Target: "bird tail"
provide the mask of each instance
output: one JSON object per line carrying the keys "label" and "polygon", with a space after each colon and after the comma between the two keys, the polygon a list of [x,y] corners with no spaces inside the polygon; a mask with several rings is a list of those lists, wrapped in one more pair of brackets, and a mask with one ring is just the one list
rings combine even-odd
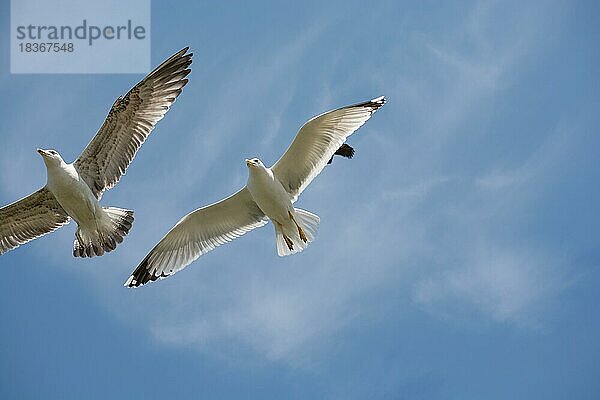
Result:
{"label": "bird tail", "polygon": [[305,233],[309,243],[313,241],[317,233],[320,220],[319,216],[308,211],[297,208],[295,208],[295,214],[297,218],[297,221],[303,229]]}
{"label": "bird tail", "polygon": [[98,221],[97,226],[92,229],[86,229],[86,227],[79,226],[76,232],[76,237],[73,247],[73,255],[76,257],[87,257],[100,256],[115,249],[118,244],[122,243],[123,239],[128,233],[132,226],[134,219],[134,211],[113,207],[103,207],[103,215]]}
{"label": "bird tail", "polygon": [[285,256],[303,251],[315,238],[317,233],[320,220],[318,216],[310,212],[297,208],[296,207],[294,212],[296,220],[302,229],[306,237],[306,243],[302,240],[298,231],[296,230],[294,225],[290,225],[295,228],[288,228],[285,232],[275,223],[277,251],[279,256]]}

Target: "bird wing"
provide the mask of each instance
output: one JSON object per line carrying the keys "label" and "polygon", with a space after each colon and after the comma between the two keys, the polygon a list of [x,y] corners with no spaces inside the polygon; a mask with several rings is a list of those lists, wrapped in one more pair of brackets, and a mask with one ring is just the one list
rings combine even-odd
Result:
{"label": "bird wing", "polygon": [[191,63],[192,53],[186,54],[188,48],[186,47],[165,61],[128,92],[124,97],[120,96],[113,105],[101,127],[74,164],[77,170],[91,189],[95,196],[99,199],[104,191],[109,189],[117,183],[158,121],[162,119],[189,80],[184,78],[192,71],[188,68]]}
{"label": "bird wing", "polygon": [[331,164],[335,155],[337,155],[350,159],[352,159],[355,153],[355,151],[352,147],[345,143],[341,145],[339,149],[334,152],[334,154],[329,160],[327,164]]}
{"label": "bird wing", "polygon": [[68,223],[70,218],[57,201],[52,193],[45,187],[15,202],[4,207],[0,208],[0,255],[27,242],[51,232]]}
{"label": "bird wing", "polygon": [[179,271],[194,261],[202,255],[254,229],[265,225],[268,221],[263,213],[253,200],[247,188],[245,187],[232,196],[213,204],[196,210],[183,217],[160,241],[143,260],[124,284],[127,287],[138,287],[148,282],[169,276]]}
{"label": "bird wing", "polygon": [[313,118],[304,124],[283,156],[270,168],[290,195],[294,202],[300,194],[322,170],[334,154],[349,136],[366,122],[379,108],[385,104],[385,98],[382,96],[372,100],[330,111]]}

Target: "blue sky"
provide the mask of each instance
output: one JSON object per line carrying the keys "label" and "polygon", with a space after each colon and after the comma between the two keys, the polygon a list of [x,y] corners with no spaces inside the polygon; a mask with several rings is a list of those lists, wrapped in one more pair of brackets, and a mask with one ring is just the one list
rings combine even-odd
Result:
{"label": "blue sky", "polygon": [[[0,398],[125,398],[530,399],[597,398],[599,390],[600,324],[597,308],[600,278],[598,126],[600,122],[598,5],[593,2],[362,2],[280,4],[276,2],[218,5],[152,1],[152,66],[188,44],[195,52],[190,84],[141,150],[119,185],[104,195],[103,204],[135,209],[137,218],[132,231],[117,251],[89,261],[71,257],[74,224],[1,256],[0,263]],[[183,214],[230,194],[246,182],[245,157],[258,156],[269,165],[277,159],[306,119],[326,110],[383,95],[389,102],[349,141],[358,151],[353,161],[339,159],[314,181],[297,205],[322,217],[318,239],[302,254],[280,259],[276,254],[273,228],[267,226],[211,253],[169,279],[132,291],[121,285],[149,249]],[[55,147],[71,162],[99,127],[114,99],[143,77],[136,75],[10,75],[8,36],[4,36],[0,66],[0,204],[7,204],[44,185],[45,169],[35,147]],[[1,3],[0,25],[9,32],[8,2]]]}

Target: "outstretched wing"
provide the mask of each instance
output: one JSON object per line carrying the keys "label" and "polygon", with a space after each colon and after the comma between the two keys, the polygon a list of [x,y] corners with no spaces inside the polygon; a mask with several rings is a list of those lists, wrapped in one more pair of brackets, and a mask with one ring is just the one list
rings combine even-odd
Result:
{"label": "outstretched wing", "polygon": [[169,276],[181,270],[202,255],[258,227],[265,225],[268,221],[263,213],[253,200],[248,190],[244,188],[233,195],[214,204],[196,210],[186,215],[169,231],[144,259],[124,284],[127,287],[138,287],[148,282]]}
{"label": "outstretched wing", "polygon": [[12,249],[55,230],[69,222],[69,217],[57,201],[52,193],[44,187],[28,196],[4,207],[0,208],[0,255]]}
{"label": "outstretched wing", "polygon": [[385,98],[382,96],[372,100],[330,111],[313,118],[303,125],[292,143],[283,155],[271,168],[274,174],[290,194],[293,202],[299,195],[322,170],[335,153],[350,135],[363,125],[379,108],[385,104]]}
{"label": "outstretched wing", "polygon": [[74,164],[76,168],[97,198],[101,197],[103,192],[114,186],[125,172],[132,160],[159,120],[163,118],[188,81],[185,77],[192,71],[188,68],[192,62],[192,53],[186,54],[188,48],[186,47],[165,61],[128,92],[124,97],[119,97],[115,102],[102,126]]}
{"label": "outstretched wing", "polygon": [[327,164],[331,164],[335,155],[337,155],[341,156],[345,158],[352,159],[355,153],[355,151],[352,147],[345,143],[341,145],[339,149],[334,152],[334,154],[329,160]]}

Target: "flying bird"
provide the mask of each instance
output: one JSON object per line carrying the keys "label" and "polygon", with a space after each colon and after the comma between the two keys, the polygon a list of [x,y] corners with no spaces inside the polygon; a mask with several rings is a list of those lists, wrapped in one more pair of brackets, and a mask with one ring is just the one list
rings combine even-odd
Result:
{"label": "flying bird", "polygon": [[249,172],[246,186],[231,196],[214,204],[198,209],[184,216],[159,242],[142,261],[125,283],[125,287],[137,287],[158,279],[167,277],[179,271],[207,252],[271,221],[275,227],[277,253],[281,257],[302,251],[315,238],[320,220],[317,215],[292,206],[301,193],[322,170],[348,137],[366,122],[386,101],[382,96],[372,100],[330,111],[313,118],[304,124],[283,156],[270,168],[266,167],[259,158],[245,159]]}
{"label": "flying bird", "polygon": [[72,253],[76,257],[90,257],[114,250],[131,228],[134,219],[133,211],[115,207],[104,207],[99,204],[103,192],[113,187],[119,180],[158,121],[162,119],[187,83],[193,54],[186,47],[166,60],[127,93],[115,101],[100,129],[74,163],[67,164],[56,150],[37,149],[45,164],[47,171],[47,184],[32,194],[0,209],[0,255],[27,242],[51,232],[68,223],[72,217],[78,225]]}

